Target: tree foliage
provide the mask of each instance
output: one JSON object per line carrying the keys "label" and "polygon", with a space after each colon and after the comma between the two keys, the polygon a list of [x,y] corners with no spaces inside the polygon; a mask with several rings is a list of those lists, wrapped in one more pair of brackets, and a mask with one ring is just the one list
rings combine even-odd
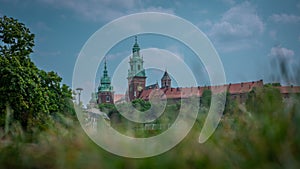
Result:
{"label": "tree foliage", "polygon": [[149,110],[151,107],[151,106],[150,102],[146,101],[142,99],[136,99],[132,101],[132,103],[133,107],[140,111],[144,112],[145,111]]}
{"label": "tree foliage", "polygon": [[11,120],[17,120],[25,128],[36,126],[42,128],[46,127],[47,122],[51,121],[51,116],[56,112],[63,112],[67,109],[71,108],[68,102],[71,97],[71,91],[67,85],[61,85],[62,78],[58,76],[55,72],[46,72],[37,68],[31,60],[29,56],[33,52],[34,42],[34,36],[25,25],[19,22],[15,19],[4,16],[0,18],[0,94],[0,126],[2,126],[8,122],[3,120],[6,115],[6,107],[12,108],[13,112],[11,116]]}
{"label": "tree foliage", "polygon": [[100,111],[104,112],[109,115],[110,114],[114,113],[118,113],[118,112],[114,104],[106,103],[103,103],[99,104],[99,107]]}
{"label": "tree foliage", "polygon": [[231,95],[228,90],[226,93],[226,100],[224,110],[224,114],[228,114],[227,113],[231,114],[235,113],[239,111],[237,100],[231,98]]}
{"label": "tree foliage", "polygon": [[271,86],[265,86],[262,88],[256,88],[248,94],[248,98],[246,101],[246,108],[251,112],[257,113],[268,112],[266,113],[274,114],[278,112],[282,112],[284,107],[282,97],[280,93],[279,89],[275,88]]}
{"label": "tree foliage", "polygon": [[201,100],[201,105],[207,108],[209,108],[210,107],[212,94],[211,90],[206,89],[205,91],[204,89]]}

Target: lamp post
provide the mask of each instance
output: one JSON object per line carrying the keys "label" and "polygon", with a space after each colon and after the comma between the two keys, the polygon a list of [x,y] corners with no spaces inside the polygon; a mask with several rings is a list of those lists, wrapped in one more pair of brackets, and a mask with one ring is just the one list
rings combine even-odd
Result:
{"label": "lamp post", "polygon": [[81,91],[84,89],[82,88],[76,88],[76,89],[78,92],[78,106],[80,103],[80,99]]}

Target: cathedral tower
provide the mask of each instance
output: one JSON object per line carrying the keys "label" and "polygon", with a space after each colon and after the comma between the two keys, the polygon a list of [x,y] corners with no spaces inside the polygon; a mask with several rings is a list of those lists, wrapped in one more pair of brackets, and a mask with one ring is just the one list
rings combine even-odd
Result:
{"label": "cathedral tower", "polygon": [[132,56],[130,57],[128,75],[127,80],[128,78],[128,91],[127,95],[130,102],[131,101],[139,97],[139,95],[141,92],[141,91],[145,89],[146,81],[146,76],[145,71],[143,67],[143,57],[140,56],[140,48],[137,42],[137,36],[135,36],[135,43],[132,49]]}
{"label": "cathedral tower", "polygon": [[103,74],[102,78],[101,76],[100,86],[98,88],[98,98],[97,102],[98,104],[105,103],[109,103],[113,104],[114,102],[114,97],[113,87],[111,85],[111,81],[109,75],[108,77],[108,73],[106,63],[106,58],[105,60]]}

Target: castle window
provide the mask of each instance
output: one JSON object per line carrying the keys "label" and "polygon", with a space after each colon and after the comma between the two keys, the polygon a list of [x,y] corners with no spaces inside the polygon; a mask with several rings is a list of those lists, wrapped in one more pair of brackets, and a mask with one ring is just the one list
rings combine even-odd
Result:
{"label": "castle window", "polygon": [[106,96],[106,102],[110,102],[110,96]]}
{"label": "castle window", "polygon": [[131,64],[131,72],[133,70],[133,66]]}
{"label": "castle window", "polygon": [[140,65],[138,65],[138,70],[140,70]]}

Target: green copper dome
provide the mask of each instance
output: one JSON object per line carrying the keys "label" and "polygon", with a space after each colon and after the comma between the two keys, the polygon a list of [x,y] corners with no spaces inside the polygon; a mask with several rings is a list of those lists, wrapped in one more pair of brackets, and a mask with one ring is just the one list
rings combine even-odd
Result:
{"label": "green copper dome", "polygon": [[137,36],[135,36],[135,43],[132,49],[132,52],[135,53],[140,51],[140,48],[137,42]]}
{"label": "green copper dome", "polygon": [[113,89],[113,87],[111,85],[111,81],[109,75],[108,77],[108,73],[106,63],[106,59],[104,65],[103,76],[101,78],[100,82],[100,86],[98,87],[98,91],[112,91]]}

